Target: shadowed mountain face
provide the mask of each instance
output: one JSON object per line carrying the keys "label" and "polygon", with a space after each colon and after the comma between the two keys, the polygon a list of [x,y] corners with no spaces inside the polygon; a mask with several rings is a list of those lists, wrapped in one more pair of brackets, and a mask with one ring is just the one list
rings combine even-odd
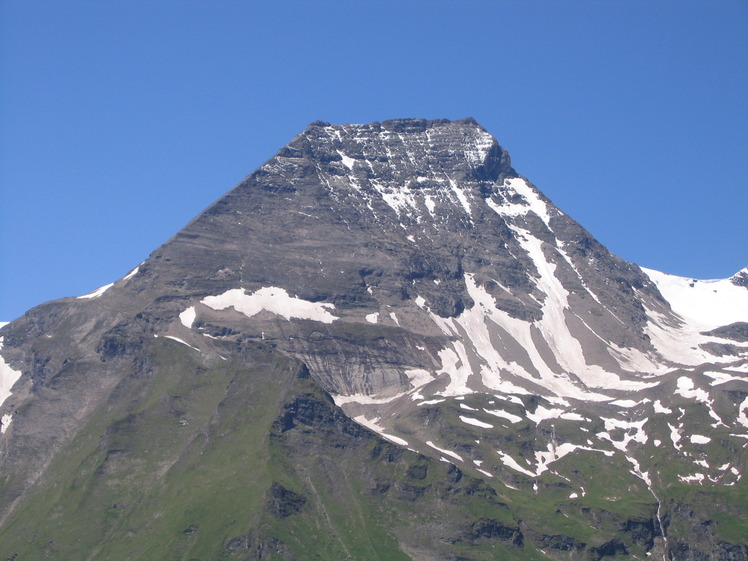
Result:
{"label": "shadowed mountain face", "polygon": [[613,255],[511,167],[508,154],[472,119],[461,121],[398,120],[364,125],[313,124],[122,279],[91,294],[41,305],[0,330],[0,554],[9,558],[94,559],[601,559],[605,557],[748,560],[748,495],[743,479],[748,431],[748,269],[721,281],[697,281],[642,269]]}

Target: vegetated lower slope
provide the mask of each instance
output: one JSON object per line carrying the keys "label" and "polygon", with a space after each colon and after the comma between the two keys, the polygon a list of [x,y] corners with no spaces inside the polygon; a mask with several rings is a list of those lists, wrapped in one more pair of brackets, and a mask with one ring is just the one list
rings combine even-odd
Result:
{"label": "vegetated lower slope", "polygon": [[[644,489],[630,490],[635,478],[616,486],[609,479],[596,485],[629,493],[624,501],[591,509],[566,500],[564,486],[544,485],[541,499],[528,490],[495,486],[450,464],[416,453],[389,442],[348,419],[310,377],[306,367],[265,344],[246,341],[227,351],[232,359],[207,358],[177,342],[154,337],[134,356],[110,356],[126,374],[102,405],[90,413],[74,437],[61,450],[0,533],[0,553],[4,558],[23,559],[421,559],[542,559],[541,549],[598,558],[608,553],[645,552],[659,532],[653,524],[654,505]],[[147,368],[136,358],[149,356]],[[599,495],[591,481],[590,494]]]}
{"label": "vegetated lower slope", "polygon": [[508,154],[474,121],[401,120],[363,125],[314,124],[121,280],[82,297],[65,299],[33,309],[0,331],[0,558],[27,559],[555,559],[747,559],[748,503],[744,478],[748,440],[748,271],[708,285],[643,270],[614,256],[510,167]]}

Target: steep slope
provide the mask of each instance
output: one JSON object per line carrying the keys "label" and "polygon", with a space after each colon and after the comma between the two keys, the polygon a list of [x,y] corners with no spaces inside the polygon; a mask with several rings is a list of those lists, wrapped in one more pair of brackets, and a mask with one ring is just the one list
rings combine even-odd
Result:
{"label": "steep slope", "polygon": [[[2,329],[0,473],[0,553],[67,558],[87,552],[88,558],[161,558],[165,545],[174,559],[266,558],[445,559],[630,557],[745,559],[748,532],[744,450],[748,439],[748,271],[718,282],[680,279],[640,268],[611,254],[511,167],[507,153],[472,119],[461,121],[400,120],[360,125],[313,124],[120,281],[85,296],[44,304]],[[101,526],[73,541],[81,512],[96,513]]]}

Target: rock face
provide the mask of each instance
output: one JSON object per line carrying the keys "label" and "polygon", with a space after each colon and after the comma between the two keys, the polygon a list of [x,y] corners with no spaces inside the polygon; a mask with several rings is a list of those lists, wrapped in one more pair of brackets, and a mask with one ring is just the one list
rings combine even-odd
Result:
{"label": "rock face", "polygon": [[508,155],[481,126],[469,119],[461,121],[396,120],[364,125],[313,124],[122,279],[91,294],[41,305],[0,330],[0,477],[0,554],[10,558],[173,559],[600,559],[608,557],[747,560],[748,504],[743,478],[748,437],[748,289],[746,269],[724,281],[685,279],[642,269],[613,255],[512,168]]}

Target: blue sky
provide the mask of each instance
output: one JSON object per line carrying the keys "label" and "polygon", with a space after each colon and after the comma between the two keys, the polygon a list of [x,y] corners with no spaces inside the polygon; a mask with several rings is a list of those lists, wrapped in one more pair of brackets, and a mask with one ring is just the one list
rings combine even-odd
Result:
{"label": "blue sky", "polygon": [[142,1],[0,0],[0,319],[10,320],[46,300],[82,294],[122,277],[196,215],[272,155],[311,121],[368,122],[400,117],[453,118],[474,117],[510,151],[515,168],[619,256],[644,266],[695,278],[725,278],[748,264],[748,237],[746,233],[748,158],[748,3],[742,0],[690,1],[387,1],[245,2],[221,0]]}

